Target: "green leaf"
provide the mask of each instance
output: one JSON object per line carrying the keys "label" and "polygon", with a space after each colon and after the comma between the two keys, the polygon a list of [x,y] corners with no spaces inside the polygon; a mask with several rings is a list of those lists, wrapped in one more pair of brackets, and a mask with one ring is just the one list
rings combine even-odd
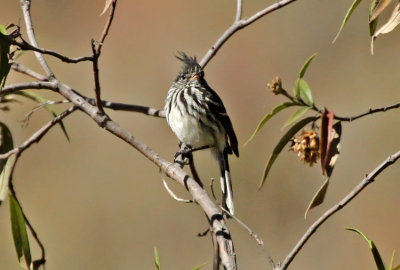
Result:
{"label": "green leaf", "polygon": [[[48,100],[44,98],[38,94],[30,91],[22,90],[24,91],[19,91],[15,93],[15,94],[23,96],[36,102],[40,104],[42,103],[46,103]],[[59,115],[56,110],[54,106],[49,104],[46,104],[44,107],[55,117],[56,117]],[[59,123],[62,130],[68,141],[70,141],[69,136],[65,127],[64,123],[61,120]]]}
{"label": "green leaf", "polygon": [[275,147],[268,161],[261,181],[259,187],[260,190],[264,183],[273,164],[280,153],[284,147],[297,132],[307,124],[318,119],[320,117],[308,117],[298,122],[289,129],[285,135],[281,138],[279,142]]}
{"label": "green leaf", "polygon": [[318,53],[314,53],[311,57],[310,56],[304,64],[300,71],[299,76],[300,79],[304,77],[305,73],[306,72],[308,67],[313,59],[317,54]]}
{"label": "green leaf", "polygon": [[391,259],[390,264],[389,270],[392,270],[393,268],[394,258],[395,254],[395,250],[393,250]]}
{"label": "green leaf", "polygon": [[9,182],[12,170],[12,168],[14,165],[16,161],[16,157],[17,156],[13,155],[12,156],[8,158],[3,170],[0,174],[0,206],[5,199],[8,193]]}
{"label": "green leaf", "polygon": [[159,257],[158,251],[156,247],[154,247],[154,254],[155,260],[155,264],[157,268],[157,270],[161,270],[160,258]]}
{"label": "green leaf", "polygon": [[[369,30],[371,38],[374,35],[378,21],[378,17],[380,12],[378,13],[375,12],[375,10],[380,1],[383,2],[380,0],[374,0],[371,4],[370,8],[369,17]],[[389,4],[391,1],[392,0],[389,0]],[[383,0],[385,1],[387,0]]]}
{"label": "green leaf", "polygon": [[296,96],[297,98],[301,98],[306,104],[312,106],[314,103],[312,93],[310,88],[307,82],[303,79],[299,78],[296,82],[295,90]]}
{"label": "green leaf", "polygon": [[10,194],[9,196],[10,206],[10,213],[12,230],[13,238],[18,258],[19,261],[22,267],[26,269],[30,269],[31,261],[31,256],[28,236],[23,212],[17,200],[14,196]]}
{"label": "green leaf", "polygon": [[311,107],[302,106],[291,116],[289,118],[285,123],[283,127],[284,128],[294,123],[295,122],[305,114],[310,108]]}
{"label": "green leaf", "polygon": [[[13,143],[12,135],[9,129],[4,123],[0,122],[0,154],[4,154],[14,148]],[[7,159],[0,159],[0,172],[2,171],[7,161]]]}
{"label": "green leaf", "polygon": [[8,57],[10,49],[10,44],[7,40],[2,37],[5,35],[7,35],[7,31],[5,27],[2,25],[0,25],[0,91],[4,84],[10,69],[11,65],[9,62],[9,58]]}
{"label": "green leaf", "polygon": [[204,263],[200,265],[193,268],[192,270],[199,270],[203,267],[209,263],[206,263],[208,262]]}
{"label": "green leaf", "polygon": [[347,12],[343,21],[337,34],[334,39],[332,43],[334,43],[340,34],[353,12],[360,3],[363,0],[354,0],[354,1]]}
{"label": "green leaf", "polygon": [[292,106],[296,106],[296,104],[290,102],[287,102],[283,103],[274,108],[271,112],[264,116],[251,136],[244,145],[247,145],[250,141],[254,139],[255,136],[266,123],[276,114],[286,108]]}
{"label": "green leaf", "polygon": [[375,262],[377,266],[378,270],[386,270],[386,267],[380,255],[378,250],[375,245],[373,241],[369,239],[366,235],[359,230],[354,228],[346,228],[346,230],[353,231],[357,233],[363,237],[368,243],[374,258]]}

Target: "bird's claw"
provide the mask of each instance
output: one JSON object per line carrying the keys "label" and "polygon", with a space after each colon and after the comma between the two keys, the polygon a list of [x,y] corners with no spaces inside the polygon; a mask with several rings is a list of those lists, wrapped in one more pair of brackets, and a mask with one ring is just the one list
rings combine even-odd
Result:
{"label": "bird's claw", "polygon": [[192,148],[188,146],[183,146],[185,147],[179,150],[179,151],[175,153],[174,158],[174,163],[176,163],[182,166],[189,165],[189,158],[192,152]]}

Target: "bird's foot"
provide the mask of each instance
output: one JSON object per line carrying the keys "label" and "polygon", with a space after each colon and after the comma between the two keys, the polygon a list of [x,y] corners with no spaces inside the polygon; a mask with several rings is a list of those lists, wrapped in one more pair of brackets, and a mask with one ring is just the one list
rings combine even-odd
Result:
{"label": "bird's foot", "polygon": [[181,149],[177,152],[175,153],[174,158],[174,163],[177,163],[182,166],[189,165],[190,161],[190,157],[192,154],[192,147],[188,145],[184,145],[182,148],[182,143],[180,143],[180,145]]}

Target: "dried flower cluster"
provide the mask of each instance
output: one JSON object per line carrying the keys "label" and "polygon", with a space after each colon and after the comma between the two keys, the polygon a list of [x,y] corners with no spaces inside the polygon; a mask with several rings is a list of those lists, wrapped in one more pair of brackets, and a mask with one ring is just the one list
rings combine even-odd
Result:
{"label": "dried flower cluster", "polygon": [[300,159],[307,163],[311,166],[315,163],[316,163],[320,155],[319,150],[319,138],[315,131],[311,130],[307,131],[303,130],[299,135],[292,139],[291,151],[292,150],[299,155]]}
{"label": "dried flower cluster", "polygon": [[282,88],[282,84],[281,79],[277,76],[276,78],[269,83],[267,85],[268,89],[269,87],[275,95],[281,94],[283,89]]}

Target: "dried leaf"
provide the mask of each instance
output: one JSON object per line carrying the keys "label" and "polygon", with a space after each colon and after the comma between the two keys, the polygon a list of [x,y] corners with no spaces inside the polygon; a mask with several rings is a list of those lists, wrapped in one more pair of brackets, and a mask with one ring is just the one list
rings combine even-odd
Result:
{"label": "dried leaf", "polygon": [[346,230],[353,231],[357,233],[365,239],[368,243],[374,258],[375,262],[377,266],[378,270],[386,270],[386,267],[380,255],[378,250],[375,245],[373,241],[369,239],[366,235],[359,230],[354,228],[346,228]]}
{"label": "dried leaf", "polygon": [[323,203],[324,200],[326,195],[327,190],[329,183],[330,178],[328,177],[318,191],[316,192],[308,206],[305,212],[304,219],[306,219],[308,212],[313,208]]}
{"label": "dried leaf", "polygon": [[295,104],[290,102],[286,102],[279,105],[272,110],[273,111],[269,113],[263,117],[263,118],[258,125],[256,129],[251,136],[244,145],[247,145],[250,141],[254,139],[255,136],[266,123],[276,114],[286,108],[291,106],[295,106]]}
{"label": "dried leaf", "polygon": [[299,73],[299,77],[300,79],[304,77],[305,73],[306,72],[308,67],[313,59],[317,54],[318,53],[314,53],[311,57],[310,56],[304,64]]}
{"label": "dried leaf", "polygon": [[332,128],[329,137],[328,145],[329,144],[331,145],[327,147],[329,149],[326,158],[325,168],[327,176],[330,177],[332,174],[335,165],[340,153],[340,142],[342,129],[340,120],[339,122],[335,123]]}
{"label": "dried leaf", "polygon": [[31,263],[31,256],[28,236],[23,212],[17,200],[14,196],[10,194],[9,196],[10,206],[10,214],[12,230],[13,238],[19,262],[23,268],[29,270]]}
{"label": "dried leaf", "polygon": [[320,143],[321,163],[322,173],[324,176],[326,172],[327,158],[328,154],[330,145],[329,139],[329,135],[331,131],[333,125],[334,115],[333,111],[327,110],[326,110],[322,113],[321,118],[321,122],[320,139]]}
{"label": "dried leaf", "polygon": [[392,1],[393,0],[375,0],[373,3],[371,10],[372,10],[370,18],[370,22],[376,19],[388,6]]}
{"label": "dried leaf", "polygon": [[103,10],[100,15],[100,16],[104,15],[107,10],[109,9],[112,4],[114,0],[106,0],[105,6]]}
{"label": "dried leaf", "polygon": [[299,78],[296,82],[295,90],[296,96],[297,98],[301,98],[305,103],[311,106],[314,104],[312,93],[310,88],[306,81],[303,79]]}
{"label": "dried leaf", "polygon": [[310,108],[311,107],[302,106],[292,115],[289,118],[285,123],[283,127],[284,128],[294,123],[295,122],[305,114]]}
{"label": "dried leaf", "polygon": [[379,28],[372,37],[371,42],[371,54],[373,54],[374,45],[374,41],[379,35],[388,33],[392,31],[396,26],[400,24],[400,1],[395,7],[393,11],[392,12],[391,16],[387,22]]}
{"label": "dried leaf", "polygon": [[318,117],[308,117],[301,120],[291,127],[281,139],[275,147],[271,155],[268,160],[262,179],[259,186],[260,190],[264,183],[273,164],[280,153],[284,147],[297,132],[305,126],[305,125],[318,119]]}
{"label": "dried leaf", "polygon": [[353,12],[356,8],[361,2],[363,0],[354,0],[354,1],[347,12],[339,30],[332,43],[334,43],[337,39],[339,36],[345,25],[349,19]]}

